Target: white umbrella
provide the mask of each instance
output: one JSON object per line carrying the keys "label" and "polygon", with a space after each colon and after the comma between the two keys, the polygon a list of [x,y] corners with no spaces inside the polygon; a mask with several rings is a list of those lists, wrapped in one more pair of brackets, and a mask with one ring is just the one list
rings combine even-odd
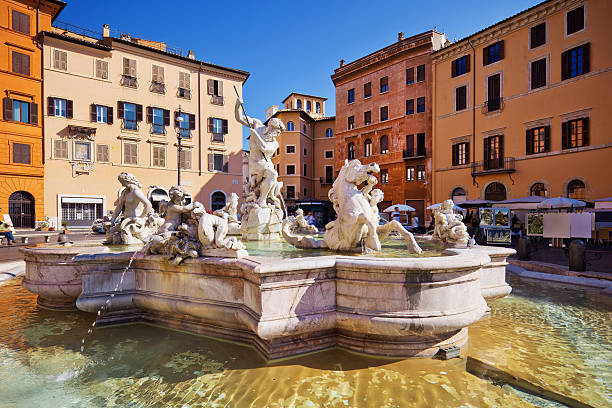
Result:
{"label": "white umbrella", "polygon": [[[437,203],[432,205],[431,205],[426,209],[433,210],[437,210],[441,209],[442,203]],[[453,204],[453,210],[458,210],[456,211],[463,210],[463,208],[459,207],[455,204]]]}
{"label": "white umbrella", "polygon": [[585,202],[579,200],[558,196],[560,197],[550,198],[545,200],[541,202],[537,205],[537,208],[546,209],[571,208],[582,207],[587,206]]}
{"label": "white umbrella", "polygon": [[410,206],[403,204],[396,204],[398,205],[393,205],[382,211],[385,212],[392,212],[398,210],[396,211],[405,212],[409,212],[416,211],[416,209]]}

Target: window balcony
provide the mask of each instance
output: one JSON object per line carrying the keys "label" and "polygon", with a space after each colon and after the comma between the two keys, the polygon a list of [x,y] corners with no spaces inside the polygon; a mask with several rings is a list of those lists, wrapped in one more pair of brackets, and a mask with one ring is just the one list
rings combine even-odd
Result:
{"label": "window balcony", "polygon": [[224,134],[222,133],[213,133],[212,136],[212,140],[213,142],[224,143]]}
{"label": "window balcony", "polygon": [[153,81],[151,82],[150,91],[153,92],[163,94],[165,94],[166,90],[165,85],[164,83],[161,83]]}
{"label": "window balcony", "polygon": [[177,95],[179,97],[186,99],[191,99],[191,94],[190,89],[182,88],[178,88]]}
{"label": "window balcony", "polygon": [[329,178],[325,177],[321,177],[320,180],[321,185],[329,185],[333,184],[333,177]]}
{"label": "window balcony", "polygon": [[211,104],[216,105],[223,106],[224,104],[224,97],[222,96],[217,96],[213,95],[211,99]]}
{"label": "window balcony", "polygon": [[126,75],[122,75],[121,81],[121,85],[124,86],[133,88],[137,88],[138,86],[138,82],[136,77],[134,77]]}
{"label": "window balcony", "polygon": [[507,157],[505,158],[491,159],[472,163],[471,173],[473,176],[478,175],[500,173],[511,173],[515,172],[515,159],[512,157]]}
{"label": "window balcony", "polygon": [[166,128],[164,125],[158,124],[152,124],[151,127],[151,134],[158,135],[165,135],[166,133]]}
{"label": "window balcony", "polygon": [[191,136],[190,129],[182,128],[179,129],[179,134],[181,138],[191,138]]}
{"label": "window balcony", "polygon": [[483,113],[486,113],[498,111],[502,111],[504,108],[504,104],[503,97],[499,97],[501,98],[497,98],[489,100],[484,102],[483,111]]}
{"label": "window balcony", "polygon": [[407,160],[411,159],[422,158],[426,156],[426,151],[425,147],[417,147],[417,149],[411,148],[413,149],[404,149],[403,152],[403,159]]}
{"label": "window balcony", "polygon": [[135,120],[124,119],[122,124],[122,128],[123,130],[127,130],[138,131],[138,122]]}

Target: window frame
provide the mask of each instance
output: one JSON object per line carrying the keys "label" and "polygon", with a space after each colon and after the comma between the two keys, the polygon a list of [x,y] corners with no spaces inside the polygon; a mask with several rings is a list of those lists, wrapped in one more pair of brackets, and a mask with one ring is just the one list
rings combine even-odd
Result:
{"label": "window frame", "polygon": [[368,138],[364,141],[363,146],[363,157],[368,157],[372,156],[372,140],[369,138]]}
{"label": "window frame", "polygon": [[[27,76],[31,76],[32,71],[31,60],[31,55],[23,52],[17,51],[11,48],[10,51],[11,60],[10,67],[10,72],[20,75]],[[27,59],[27,74],[25,69],[21,72],[15,70],[15,61],[16,54],[20,58]],[[22,69],[24,64],[21,64]]]}
{"label": "window frame", "polygon": [[389,81],[388,76],[385,76],[380,78],[380,94],[384,94],[388,92],[389,92]]}
{"label": "window frame", "polygon": [[[285,154],[296,154],[297,148],[295,144],[289,144],[285,145]],[[290,153],[289,148],[292,148],[293,152],[292,150]]]}
{"label": "window frame", "polygon": [[[483,48],[483,66],[487,66],[493,64],[502,60],[505,58],[505,47],[504,40],[500,40],[493,43]],[[491,57],[491,50],[496,46],[498,46],[497,51],[497,55],[498,59],[492,61],[490,57]]]}
{"label": "window frame", "polygon": [[[406,102],[406,116],[415,114],[415,100],[414,98],[412,99],[407,99]],[[410,111],[409,106],[410,104],[412,107],[412,109]]]}
{"label": "window frame", "polygon": [[[160,168],[165,168],[166,166],[166,146],[162,144],[156,143],[151,143],[151,167]],[[159,162],[161,161],[158,156],[157,162],[158,160],[158,165],[156,162],[155,153],[156,149],[158,149],[163,152],[163,165],[160,165]]]}
{"label": "window frame", "polygon": [[[587,29],[587,17],[588,13],[587,6],[587,2],[586,2],[566,12],[564,16],[564,38],[567,38],[576,34],[583,32]],[[583,7],[583,27],[580,29],[571,33],[568,33],[569,26],[568,23],[569,12],[570,14],[572,12],[582,7]]]}
{"label": "window frame", "polygon": [[[10,29],[13,31],[19,32],[19,33],[27,35],[31,35],[31,17],[29,14],[25,13],[13,8],[14,9],[10,9],[11,11],[10,15],[11,23]],[[19,14],[21,18],[22,17],[26,17],[27,19],[27,32],[25,31],[20,30],[19,27],[15,28],[15,13]],[[24,21],[20,21],[20,22],[19,26]]]}
{"label": "window frame", "polygon": [[347,104],[353,104],[355,101],[355,88],[350,88],[352,89],[348,89],[347,94]]}
{"label": "window frame", "polygon": [[[138,159],[139,153],[139,145],[137,142],[131,141],[123,141],[122,144],[122,164],[124,165],[133,166],[137,166],[139,161]],[[130,162],[126,161],[126,155],[127,151],[126,147],[129,145],[130,146],[135,146],[136,151],[135,158],[135,163]]]}
{"label": "window frame", "polygon": [[347,130],[351,130],[355,128],[355,125],[354,116],[349,116],[347,119]]}
{"label": "window frame", "polygon": [[[32,150],[33,145],[31,143],[27,143],[11,141],[10,144],[10,159],[11,159],[10,163],[13,164],[19,165],[32,166],[33,165]],[[27,146],[28,148],[28,162],[19,162],[15,161],[15,147],[16,145],[21,146]]]}
{"label": "window frame", "polygon": [[[80,162],[93,162],[93,143],[89,141],[85,140],[80,140],[74,139],[72,143],[72,160]],[[82,146],[87,146],[88,158],[77,158],[77,145]]]}
{"label": "window frame", "polygon": [[[31,112],[32,104],[33,103],[17,99],[11,99],[12,103],[12,121],[15,122],[26,124],[32,124],[30,118],[32,114]],[[27,105],[27,121],[22,120],[23,114],[22,116],[23,108],[22,110],[23,105]],[[20,117],[18,121],[15,117],[15,103],[18,103],[20,107],[19,108],[19,115]]]}
{"label": "window frame", "polygon": [[405,181],[415,181],[416,179],[416,167],[414,166],[406,166],[405,169]]}
{"label": "window frame", "polygon": [[332,128],[328,128],[327,127],[325,135],[327,137],[325,138],[329,138],[333,137],[333,132]]}
{"label": "window frame", "polygon": [[[416,100],[416,113],[425,113],[426,111],[426,100],[425,96],[421,96],[423,97],[417,97]],[[421,103],[420,105],[419,102],[421,99],[423,102],[422,107],[423,105],[423,110],[420,110]]]}
{"label": "window frame", "polygon": [[[96,162],[106,163],[110,163],[111,162],[110,157],[110,145],[108,144],[96,144],[95,147]],[[108,160],[100,160],[98,154],[99,154],[99,150],[101,146],[105,146],[106,147],[108,156]]]}
{"label": "window frame", "polygon": [[[286,164],[285,167],[285,174],[288,175],[296,175],[296,168],[295,164]],[[292,172],[288,171],[291,169],[289,168],[292,168]]]}
{"label": "window frame", "polygon": [[287,124],[286,130],[289,131],[295,131],[295,125],[293,121],[288,121]]}
{"label": "window frame", "polygon": [[[386,121],[389,120],[389,109],[388,105],[384,106],[381,106],[380,109],[380,122]],[[383,116],[383,111],[386,114],[384,115]]]}
{"label": "window frame", "polygon": [[[368,99],[372,97],[372,85],[371,81],[364,84],[364,99]],[[369,88],[369,93],[368,91]]]}
{"label": "window frame", "polygon": [[[65,50],[60,49],[56,48],[52,48],[52,69],[64,72],[68,72],[68,52]],[[56,66],[55,64],[56,60],[55,55],[56,57],[56,53],[61,55],[61,54],[65,55],[65,68],[64,68],[60,65],[61,66]]]}
{"label": "window frame", "polygon": [[[528,61],[528,70],[527,68],[528,76],[528,91],[534,91],[543,88],[547,88],[550,83],[550,62],[549,54],[545,54],[533,59]],[[544,59],[544,84],[535,87],[533,86],[534,78],[533,74],[534,64],[542,61]]]}
{"label": "window frame", "polygon": [[425,181],[426,179],[426,170],[425,165],[417,165],[416,168],[416,180],[419,181]]}
{"label": "window frame", "polygon": [[[427,81],[426,80],[426,71],[425,73],[426,65],[424,64],[422,64],[417,66],[417,70],[416,81],[418,83]],[[422,79],[418,79],[420,78],[420,75],[418,75],[422,73]]]}
{"label": "window frame", "polygon": [[354,142],[349,142],[349,144],[347,146],[347,156],[348,160],[354,160],[356,157],[356,146]]}
{"label": "window frame", "polygon": [[[467,110],[469,107],[469,82],[467,83],[461,84],[454,87],[454,112],[461,112]],[[458,109],[458,104],[459,98],[458,100],[457,94],[460,88],[465,88],[465,96],[464,107],[460,109]]]}
{"label": "window frame", "polygon": [[[535,50],[539,48],[547,45],[549,41],[548,26],[549,26],[547,21],[543,21],[534,25],[529,28],[528,41],[528,47],[529,51]],[[544,25],[544,42],[540,44],[533,46],[533,35],[532,30],[533,30],[537,27],[543,26],[541,25]]]}
{"label": "window frame", "polygon": [[[325,150],[324,153],[324,158],[327,159],[333,159],[334,157],[334,150]],[[330,153],[330,155],[327,154]]]}
{"label": "window frame", "polygon": [[380,172],[380,184],[388,184],[389,182],[389,169],[381,169]]}
{"label": "window frame", "polygon": [[[69,160],[69,145],[67,140],[62,139],[58,138],[54,138],[53,140],[52,138],[52,158],[58,160]],[[56,144],[58,142],[62,144],[65,148],[60,150],[65,150],[65,155],[60,157],[57,153],[58,150]]]}

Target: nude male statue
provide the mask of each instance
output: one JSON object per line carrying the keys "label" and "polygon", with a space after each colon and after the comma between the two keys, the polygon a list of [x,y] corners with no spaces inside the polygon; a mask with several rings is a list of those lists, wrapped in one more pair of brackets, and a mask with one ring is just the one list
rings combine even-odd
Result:
{"label": "nude male statue", "polygon": [[170,201],[167,206],[165,221],[160,228],[158,233],[163,234],[173,231],[176,231],[178,227],[183,222],[183,214],[187,214],[194,209],[195,204],[193,203],[186,205],[184,204],[186,192],[185,188],[183,186],[175,185],[169,190]]}

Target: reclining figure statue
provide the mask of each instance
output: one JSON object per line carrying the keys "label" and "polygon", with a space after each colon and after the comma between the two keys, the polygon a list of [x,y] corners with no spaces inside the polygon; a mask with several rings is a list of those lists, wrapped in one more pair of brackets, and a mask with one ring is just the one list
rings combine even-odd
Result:
{"label": "reclining figure statue", "polygon": [[433,233],[433,238],[447,244],[459,246],[467,245],[469,238],[467,228],[462,221],[464,217],[460,214],[456,214],[453,212],[454,202],[448,198],[442,204],[440,209],[434,211],[434,215],[435,225]]}

